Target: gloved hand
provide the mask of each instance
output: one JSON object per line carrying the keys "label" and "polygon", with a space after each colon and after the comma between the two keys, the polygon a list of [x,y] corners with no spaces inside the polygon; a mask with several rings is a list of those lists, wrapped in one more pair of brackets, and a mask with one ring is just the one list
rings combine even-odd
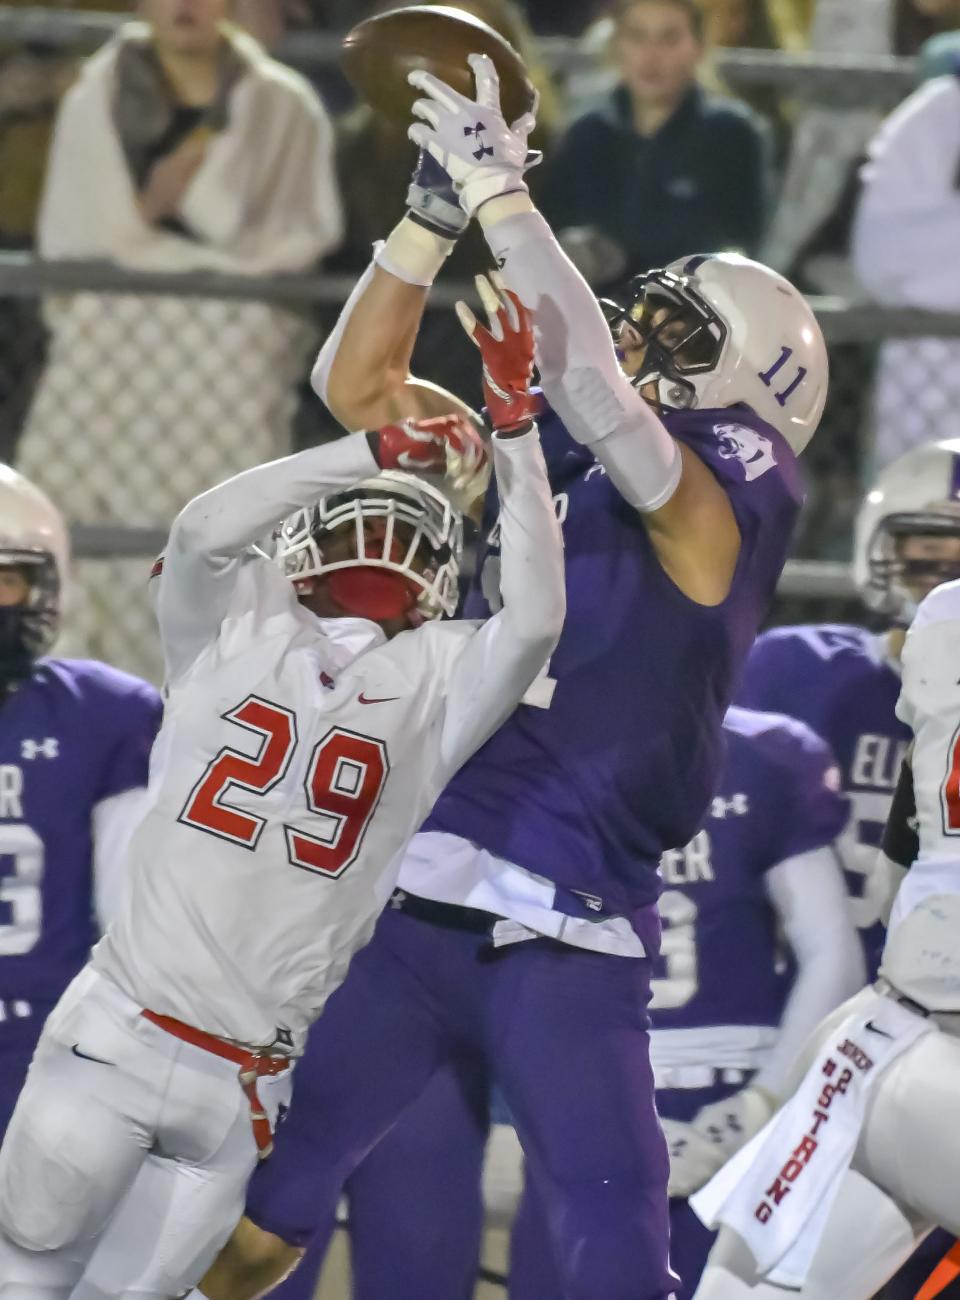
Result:
{"label": "gloved hand", "polygon": [[489,481],[490,466],[486,448],[478,431],[466,417],[459,413],[420,420],[406,419],[368,434],[371,451],[381,469],[444,475],[447,490],[457,508],[465,513],[477,498],[483,494]]}
{"label": "gloved hand", "polygon": [[661,1119],[661,1125],[667,1140],[670,1162],[668,1193],[670,1197],[686,1199],[706,1183],[719,1167],[715,1150],[711,1144],[694,1130],[691,1124],[669,1119]]}
{"label": "gloved hand", "polygon": [[717,1170],[763,1128],[776,1109],[777,1102],[770,1094],[759,1088],[748,1086],[725,1100],[705,1106],[693,1117],[692,1128],[714,1148]]}
{"label": "gloved hand", "polygon": [[460,203],[451,177],[427,150],[421,150],[407,195],[407,204],[411,218],[444,238],[457,239],[467,228],[469,220]]}
{"label": "gloved hand", "polygon": [[410,126],[409,137],[436,160],[452,179],[467,217],[472,217],[484,202],[504,194],[527,191],[523,173],[540,160],[541,154],[528,152],[527,141],[536,124],[535,109],[507,125],[500,106],[499,78],[492,60],[484,54],[470,54],[468,61],[476,78],[476,100],[465,97],[431,74],[421,70],[409,73],[408,82],[427,96],[413,105],[414,115],[423,120]]}
{"label": "gloved hand", "polygon": [[530,393],[534,364],[534,339],[531,315],[514,292],[508,291],[497,271],[488,276],[477,276],[475,283],[488,318],[489,328],[480,324],[468,306],[461,301],[456,306],[457,314],[465,330],[480,351],[483,364],[483,391],[491,423],[499,433],[517,433],[525,430],[535,419],[541,405],[539,397]]}

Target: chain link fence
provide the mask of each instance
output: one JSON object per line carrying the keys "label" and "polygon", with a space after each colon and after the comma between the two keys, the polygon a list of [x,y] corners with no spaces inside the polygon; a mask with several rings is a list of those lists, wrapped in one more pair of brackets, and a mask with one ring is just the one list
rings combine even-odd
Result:
{"label": "chain link fence", "polygon": [[[243,468],[336,435],[337,429],[307,385],[312,359],[352,284],[349,277],[253,279],[133,274],[112,266],[38,262],[25,255],[0,256],[0,453],[51,494],[71,522],[75,547],[72,595],[64,633],[63,652],[92,655],[158,680],[161,667],[145,578],[174,515],[190,497]],[[891,312],[821,299],[815,303],[834,358],[833,388],[824,424],[804,459],[811,494],[791,565],[784,578],[776,618],[849,617],[856,609],[847,571],[852,521],[863,490],[863,466],[870,462],[874,370],[883,340],[899,337],[915,350],[957,349],[958,367],[910,362],[899,375],[902,408],[912,417],[921,406],[932,414],[928,435],[938,432],[938,414],[960,408],[960,318]],[[434,377],[438,356],[463,358],[461,395],[478,404],[480,373],[450,309],[457,296],[470,296],[468,285],[440,284],[431,296],[417,369]]]}

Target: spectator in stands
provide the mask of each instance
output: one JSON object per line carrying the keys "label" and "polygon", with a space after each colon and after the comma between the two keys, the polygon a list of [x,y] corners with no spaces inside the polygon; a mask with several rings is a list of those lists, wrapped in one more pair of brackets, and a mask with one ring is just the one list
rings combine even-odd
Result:
{"label": "spectator in stands", "polygon": [[[341,212],[333,165],[333,132],[318,98],[299,76],[272,60],[254,40],[228,23],[229,0],[142,0],[145,23],[129,24],[89,62],[63,102],[56,125],[39,226],[39,249],[47,259],[104,259],[139,272],[220,271],[251,277],[309,271],[341,238]],[[288,451],[296,385],[316,340],[303,316],[258,299],[255,283],[249,300],[79,292],[49,298],[46,305],[51,337],[50,358],[26,424],[18,455],[18,467],[58,500],[74,523],[167,526],[184,501],[223,477]],[[160,668],[145,616],[143,564],[89,560],[77,565],[72,631],[86,653],[153,676]]]}
{"label": "spectator in stands", "polygon": [[[960,126],[960,78],[954,75],[934,78],[911,95],[886,122],[871,144],[851,243],[855,267],[865,288],[878,300],[891,306],[960,313]],[[873,458],[877,469],[920,443],[936,438],[960,437],[960,338],[891,339],[881,347],[874,395]]]}
{"label": "spectator in stands", "polygon": [[611,275],[595,274],[592,280],[601,287],[622,276],[663,265],[690,251],[727,249],[755,252],[766,223],[770,179],[765,134],[754,115],[739,102],[708,96],[696,80],[705,55],[703,12],[695,0],[617,0],[614,10],[614,47],[621,81],[600,107],[574,122],[550,160],[541,206],[563,242],[569,242],[571,229],[590,228],[621,249],[620,265]]}

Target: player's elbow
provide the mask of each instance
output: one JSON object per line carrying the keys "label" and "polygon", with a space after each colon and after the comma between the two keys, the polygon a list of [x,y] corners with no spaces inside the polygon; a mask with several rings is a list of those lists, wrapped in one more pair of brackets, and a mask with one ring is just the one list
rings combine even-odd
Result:
{"label": "player's elbow", "polygon": [[343,427],[351,431],[377,428],[388,420],[390,411],[396,402],[407,381],[406,372],[390,367],[353,367],[334,351],[328,354],[326,345],[321,351],[313,370],[311,380],[312,386],[335,418]]}

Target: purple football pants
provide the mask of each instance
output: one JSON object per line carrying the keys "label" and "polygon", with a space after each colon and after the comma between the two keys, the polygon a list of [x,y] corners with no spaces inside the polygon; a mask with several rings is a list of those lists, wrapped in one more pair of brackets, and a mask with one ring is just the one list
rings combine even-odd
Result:
{"label": "purple football pants", "polygon": [[[317,1230],[328,1231],[340,1193],[366,1156],[449,1061],[479,1061],[505,1097],[526,1152],[529,1179],[536,1188],[566,1300],[668,1300],[676,1285],[668,1264],[667,1153],[654,1108],[647,1036],[650,962],[605,956],[537,939],[495,951],[488,936],[386,910],[371,943],[354,958],[349,975],[311,1032],[305,1055],[296,1067],[292,1111],[278,1131],[275,1154],[258,1169],[250,1185],[247,1212],[254,1222],[292,1244],[306,1244]],[[382,1224],[403,1243],[425,1230],[419,1210],[403,1228]],[[380,1193],[376,1216],[405,1217],[395,1197]]]}

